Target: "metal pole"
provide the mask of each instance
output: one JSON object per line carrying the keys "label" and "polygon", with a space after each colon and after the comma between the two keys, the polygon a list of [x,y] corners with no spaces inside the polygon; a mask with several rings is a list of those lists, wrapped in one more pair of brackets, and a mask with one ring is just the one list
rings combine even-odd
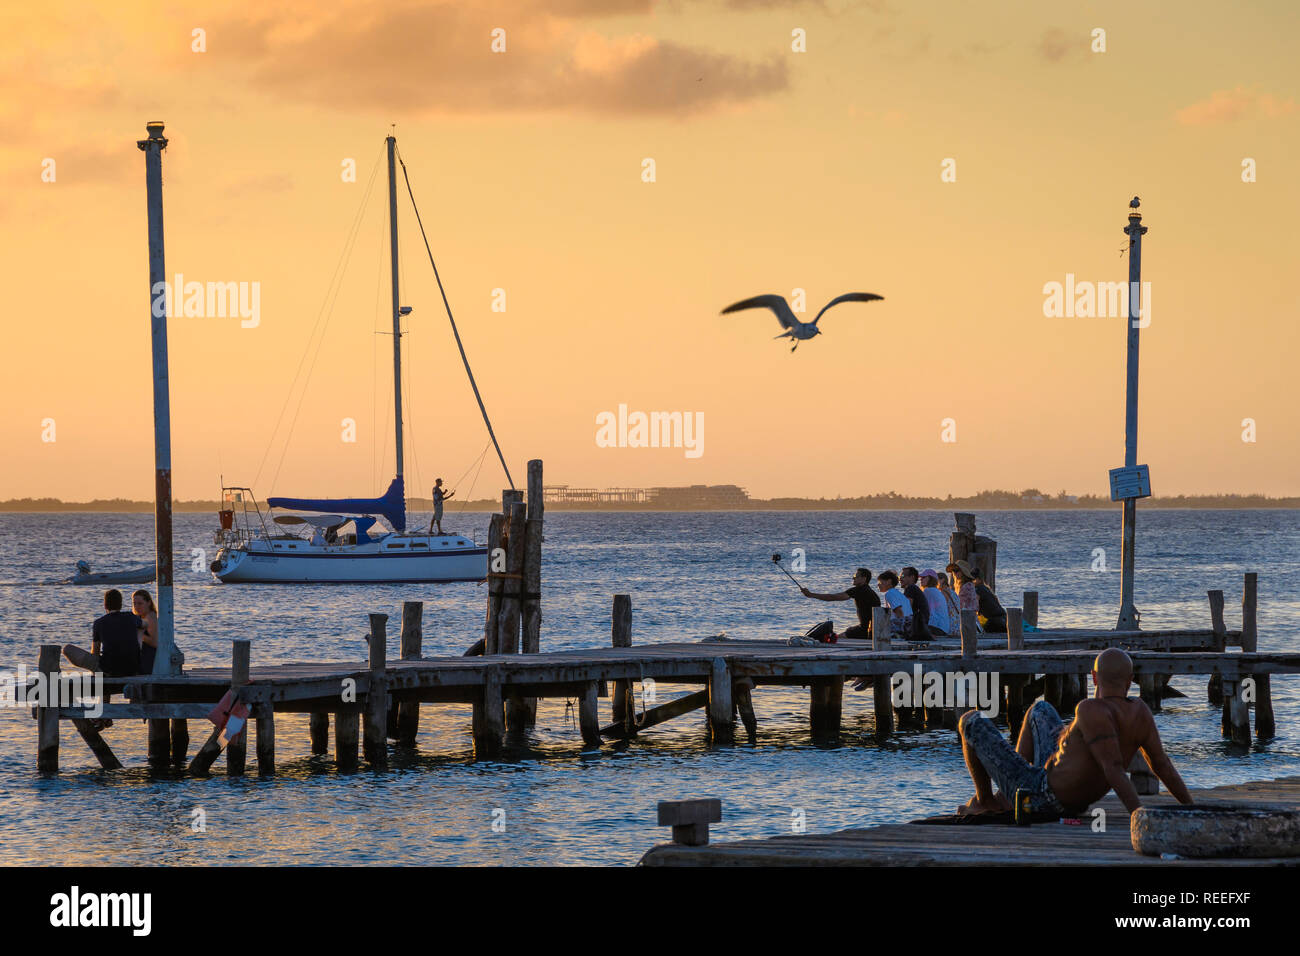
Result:
{"label": "metal pole", "polygon": [[395,421],[396,437],[396,473],[399,478],[404,475],[403,435],[400,350],[400,314],[398,238],[395,173],[395,137],[389,135],[386,139],[387,148],[391,268],[393,331]]}
{"label": "metal pole", "polygon": [[160,676],[177,675],[181,670],[181,656],[175,651],[174,632],[172,514],[172,490],[167,331],[167,313],[170,302],[166,293],[161,155],[168,142],[163,134],[164,123],[155,121],[147,123],[148,138],[137,142],[138,148],[145,152],[150,280],[150,302],[155,452],[155,529],[158,638],[153,674]]}
{"label": "metal pole", "polygon": [[[1139,379],[1139,340],[1141,312],[1141,238],[1148,230],[1142,225],[1136,196],[1131,204],[1132,209],[1124,230],[1130,238],[1129,263],[1125,456],[1125,467],[1135,467],[1137,463],[1138,389]],[[1136,497],[1123,500],[1122,537],[1121,605],[1116,630],[1136,630],[1139,626],[1139,615],[1134,604],[1135,537]]]}

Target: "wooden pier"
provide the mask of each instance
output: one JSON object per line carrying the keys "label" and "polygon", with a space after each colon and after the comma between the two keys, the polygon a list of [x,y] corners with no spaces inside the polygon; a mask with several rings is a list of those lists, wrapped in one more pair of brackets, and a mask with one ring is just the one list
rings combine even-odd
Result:
{"label": "wooden pier", "polygon": [[[640,861],[641,866],[993,866],[1035,867],[1090,866],[1248,866],[1273,865],[1300,866],[1300,857],[1170,859],[1140,854],[1132,848],[1128,813],[1113,793],[1093,806],[1104,811],[1105,829],[1095,830],[1092,811],[1073,825],[1060,822],[1022,826],[991,824],[924,825],[923,821],[819,834],[807,833],[721,843],[708,843],[708,825],[722,820],[718,800],[695,800],[660,804],[660,825],[673,825],[674,842],[653,847]],[[1300,776],[1269,782],[1259,782],[1192,791],[1195,802],[1230,801],[1238,805],[1300,805]],[[1174,805],[1172,796],[1143,797],[1144,805]]]}
{"label": "wooden pier", "polygon": [[[249,641],[233,641],[231,668],[193,668],[179,676],[144,676],[106,680],[102,718],[147,718],[151,766],[185,765],[189,740],[187,721],[207,718],[224,696],[245,707],[255,731],[258,773],[274,773],[276,714],[309,713],[312,752],[326,753],[332,717],[336,760],[340,769],[386,765],[389,739],[408,746],[415,742],[421,704],[466,705],[472,709],[475,756],[496,758],[507,734],[525,730],[532,720],[526,701],[547,697],[577,700],[580,746],[591,749],[605,740],[631,737],[665,721],[703,707],[712,743],[733,744],[738,722],[752,740],[758,727],[752,702],[764,686],[808,687],[810,728],[814,739],[832,739],[839,735],[844,682],[865,679],[872,687],[878,740],[890,736],[897,721],[922,720],[929,726],[955,727],[957,707],[894,708],[890,694],[891,674],[997,674],[1002,708],[1014,732],[1026,708],[1040,695],[1067,713],[1084,694],[1096,650],[1117,645],[1131,652],[1136,681],[1155,708],[1170,674],[1209,674],[1223,701],[1223,733],[1242,746],[1250,745],[1250,710],[1255,709],[1257,736],[1272,736],[1273,718],[1266,677],[1274,673],[1300,673],[1300,653],[1258,653],[1254,648],[1254,574],[1247,576],[1242,630],[1229,632],[1223,625],[1221,592],[1210,592],[1211,628],[1125,632],[1077,629],[1024,631],[1022,608],[1008,608],[1009,634],[979,636],[968,611],[960,640],[891,647],[888,639],[807,647],[788,646],[784,641],[708,640],[690,643],[633,645],[631,597],[615,595],[609,648],[449,657],[421,657],[421,605],[411,601],[403,610],[399,658],[388,657],[387,614],[370,614],[367,662],[251,664]],[[121,766],[107,742],[89,721],[86,706],[37,706],[38,768],[57,772],[61,722],[70,721],[105,769]],[[226,740],[224,727],[204,724],[207,739],[189,765],[191,772],[205,774],[224,748],[228,774],[244,774],[247,730]],[[701,689],[636,712],[635,689],[651,679],[657,684],[698,685]],[[42,646],[39,667],[47,682],[58,676],[60,647]],[[601,727],[598,700],[611,695],[611,722]],[[888,632],[882,620],[875,633]]]}

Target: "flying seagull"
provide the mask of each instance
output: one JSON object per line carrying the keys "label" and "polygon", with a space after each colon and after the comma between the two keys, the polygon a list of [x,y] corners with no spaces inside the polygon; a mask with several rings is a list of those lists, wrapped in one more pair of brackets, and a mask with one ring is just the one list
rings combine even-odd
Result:
{"label": "flying seagull", "polygon": [[797,349],[799,341],[807,340],[820,333],[817,322],[826,311],[837,304],[848,301],[865,302],[883,300],[882,296],[870,293],[851,292],[841,295],[831,300],[817,315],[811,322],[800,322],[795,316],[785,298],[776,294],[761,295],[735,303],[722,310],[722,315],[752,308],[768,308],[775,314],[782,327],[786,330],[774,338],[788,337],[795,341],[790,351]]}

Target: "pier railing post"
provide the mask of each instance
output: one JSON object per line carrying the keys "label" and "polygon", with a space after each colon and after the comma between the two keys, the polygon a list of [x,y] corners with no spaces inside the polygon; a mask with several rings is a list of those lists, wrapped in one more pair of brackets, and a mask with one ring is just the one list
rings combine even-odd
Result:
{"label": "pier railing post", "polygon": [[[402,661],[419,660],[422,655],[422,621],[423,603],[419,601],[406,601],[403,605],[402,629],[400,637],[400,654]],[[411,746],[415,744],[418,733],[420,705],[418,701],[405,701],[396,705],[396,738],[400,745]]]}
{"label": "pier railing post", "polygon": [[[231,688],[232,694],[237,698],[239,689],[247,685],[249,681],[251,642],[245,638],[232,641],[232,659]],[[233,739],[228,742],[226,750],[226,769],[228,775],[237,776],[245,773],[246,765],[246,744],[249,735],[245,724],[244,729]]]}
{"label": "pier railing post", "polygon": [[[632,608],[630,594],[615,594],[613,598],[611,644],[615,648],[632,646]],[[619,679],[614,681],[612,708],[613,721],[623,725],[626,736],[635,736],[635,714],[633,689],[629,680]]]}
{"label": "pier railing post", "polygon": [[388,701],[386,666],[386,614],[370,613],[369,657],[369,688],[367,692],[364,713],[363,746],[366,762],[373,766],[381,767],[387,764],[387,723]]}
{"label": "pier railing post", "polygon": [[708,687],[708,714],[711,742],[718,745],[731,745],[734,741],[734,715],[732,691],[732,678],[729,665],[724,658],[718,657],[711,662]]}
{"label": "pier railing post", "polygon": [[962,610],[960,614],[960,631],[961,655],[963,659],[976,657],[978,653],[978,636],[979,638],[977,612],[973,610]]}
{"label": "pier railing post", "polygon": [[36,711],[38,738],[37,768],[40,773],[59,773],[59,727],[58,686],[61,652],[61,645],[47,644],[40,647],[38,659],[38,672],[44,679],[44,699]]}

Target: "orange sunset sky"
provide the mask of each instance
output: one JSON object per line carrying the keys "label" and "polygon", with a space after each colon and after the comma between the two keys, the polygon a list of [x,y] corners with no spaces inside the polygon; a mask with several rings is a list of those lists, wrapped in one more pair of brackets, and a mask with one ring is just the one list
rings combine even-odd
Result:
{"label": "orange sunset sky", "polygon": [[[548,482],[581,485],[743,484],[753,495],[964,494],[992,487],[1105,494],[1107,469],[1123,464],[1124,318],[1045,318],[1046,282],[1124,280],[1127,201],[1138,193],[1145,218],[1144,279],[1152,283],[1151,326],[1143,331],[1139,460],[1150,464],[1156,495],[1220,491],[1300,495],[1300,406],[1295,402],[1300,121],[1300,5],[1290,2],[816,2],[611,0],[452,2],[65,3],[54,0],[0,12],[0,255],[5,277],[1,497],[152,497],[153,469],[143,135],[146,120],[163,120],[167,277],[260,283],[259,325],[243,329],[238,318],[176,317],[169,322],[175,496],[216,498],[219,474],[266,494],[377,495],[392,475],[389,318],[382,166],[335,296],[326,294],[392,123],[476,375],[517,483],[530,456],[544,458]],[[408,488],[426,495],[435,475],[455,483],[487,443],[407,201],[399,205],[409,394]],[[597,447],[596,415],[618,408],[704,413],[704,451]],[[886,301],[836,306],[793,355],[770,313],[718,314],[734,300],[806,289],[809,320],[835,294],[867,290]],[[490,455],[473,494],[488,498],[505,480]],[[318,353],[311,333],[324,308],[330,316]],[[491,52],[493,28],[505,29],[506,53]],[[357,441],[343,442],[342,419],[356,421]],[[656,182],[642,182],[643,159],[654,158]],[[290,390],[305,354],[312,376]],[[493,289],[506,290],[506,311],[492,311]],[[1243,182],[1243,159],[1254,159],[1257,182]],[[941,181],[944,160],[955,159],[956,182]],[[357,183],[340,176],[346,159],[356,159]],[[806,53],[792,50],[793,30],[806,32]],[[1254,419],[1257,441],[1241,440],[1245,418]],[[958,440],[940,440],[949,417]]]}

